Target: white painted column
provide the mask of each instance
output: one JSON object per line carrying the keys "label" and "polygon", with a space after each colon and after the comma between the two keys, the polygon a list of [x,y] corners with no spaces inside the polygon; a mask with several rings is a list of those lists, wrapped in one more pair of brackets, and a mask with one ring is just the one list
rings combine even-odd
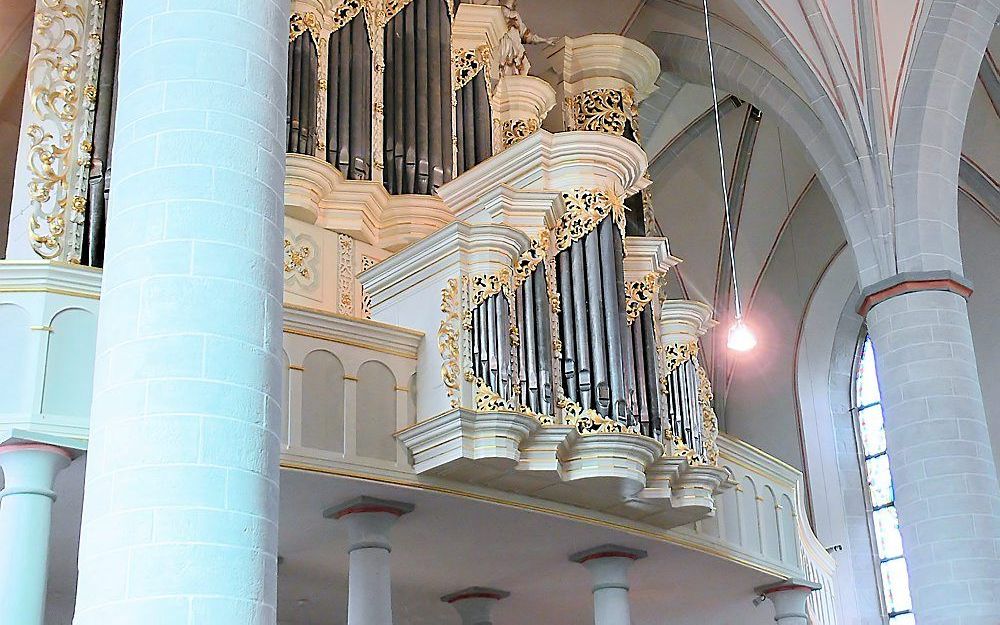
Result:
{"label": "white painted column", "polygon": [[818,584],[799,579],[792,579],[784,582],[757,588],[756,591],[759,595],[768,599],[772,602],[775,612],[774,621],[780,625],[809,625],[809,620],[807,612],[807,600],[812,592],[821,588]]}
{"label": "white painted column", "polygon": [[115,168],[97,344],[97,354],[80,552],[75,625],[196,624],[229,625],[266,624],[276,621],[276,565],[281,394],[282,241],[288,0],[124,0],[115,141]]}
{"label": "white painted column", "polygon": [[442,601],[451,605],[456,609],[462,620],[462,625],[492,625],[492,618],[491,614],[493,606],[500,600],[507,597],[511,594],[506,591],[482,587],[470,587],[442,597]]}
{"label": "white painted column", "polygon": [[398,519],[415,508],[412,504],[366,497],[361,497],[324,511],[324,517],[343,521],[347,524],[349,539],[348,625],[392,625],[390,555],[389,531]]}
{"label": "white painted column", "polygon": [[875,305],[867,315],[877,366],[886,430],[888,452],[915,616],[919,624],[958,623],[965,625],[996,625],[1000,610],[1000,493],[987,425],[965,298],[952,292],[925,290],[898,295]]}
{"label": "white painted column", "polygon": [[14,444],[0,447],[0,468],[3,474],[4,488],[0,492],[0,623],[15,625],[43,625],[44,621],[51,513],[55,495],[53,488],[56,475],[70,464],[70,455],[59,447],[37,444]]}
{"label": "white painted column", "polygon": [[634,561],[647,557],[645,551],[614,545],[603,545],[571,555],[570,561],[582,564],[590,571],[593,582],[592,588],[594,604],[594,625],[630,625],[630,606],[628,594],[629,588],[627,573]]}

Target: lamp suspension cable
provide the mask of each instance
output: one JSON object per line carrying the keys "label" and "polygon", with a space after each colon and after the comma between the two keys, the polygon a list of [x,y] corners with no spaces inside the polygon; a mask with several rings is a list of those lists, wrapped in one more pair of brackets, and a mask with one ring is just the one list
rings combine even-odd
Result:
{"label": "lamp suspension cable", "polygon": [[724,218],[727,240],[727,249],[731,265],[734,297],[734,324],[729,333],[729,346],[739,351],[746,351],[753,348],[756,341],[749,329],[743,324],[743,313],[737,275],[733,233],[728,185],[726,175],[719,106],[710,23],[708,0],[703,0],[704,15],[710,74],[714,116],[720,168],[720,176],[724,207]]}

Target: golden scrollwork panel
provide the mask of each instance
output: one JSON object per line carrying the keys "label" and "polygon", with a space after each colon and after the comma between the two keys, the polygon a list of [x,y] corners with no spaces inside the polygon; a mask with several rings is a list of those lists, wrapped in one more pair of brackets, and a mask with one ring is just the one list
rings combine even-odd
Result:
{"label": "golden scrollwork panel", "polygon": [[568,129],[594,131],[623,136],[630,128],[638,141],[636,120],[638,113],[637,105],[632,89],[599,88],[587,90],[567,98],[565,103]]}
{"label": "golden scrollwork panel", "polygon": [[655,299],[659,291],[659,275],[655,273],[649,273],[640,280],[627,282],[625,286],[626,290],[626,321],[630,325],[638,318],[642,311],[648,305]]}
{"label": "golden scrollwork panel", "polygon": [[89,170],[94,106],[97,96],[96,82],[100,56],[103,6],[100,0],[38,0],[27,72],[28,101],[30,120],[26,128],[29,208],[28,228],[32,247],[41,258],[79,262],[86,208],[85,188]]}

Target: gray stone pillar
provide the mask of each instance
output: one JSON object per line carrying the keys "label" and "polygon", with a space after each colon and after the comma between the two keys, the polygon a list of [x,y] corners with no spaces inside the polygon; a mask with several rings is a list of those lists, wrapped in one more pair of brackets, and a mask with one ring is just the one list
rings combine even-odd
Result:
{"label": "gray stone pillar", "polygon": [[389,531],[398,519],[415,508],[412,504],[366,497],[361,497],[326,510],[323,516],[346,522],[349,534],[349,549],[348,613],[347,625],[392,625],[390,555]]}
{"label": "gray stone pillar", "polygon": [[646,557],[647,552],[617,545],[607,544],[570,555],[570,561],[582,564],[590,571],[593,582],[592,588],[594,603],[594,625],[630,625],[630,606],[628,594],[629,588],[627,573],[630,567],[635,561]]}
{"label": "gray stone pillar", "polygon": [[52,505],[55,499],[53,488],[56,474],[70,464],[70,455],[62,448],[39,444],[13,444],[0,447],[0,469],[3,473],[4,487],[0,492],[0,623],[15,625],[43,625],[45,609]]}
{"label": "gray stone pillar", "polygon": [[818,584],[800,579],[791,579],[784,582],[757,588],[755,592],[771,601],[775,611],[774,621],[780,625],[809,625],[809,620],[807,612],[807,600],[812,592],[821,588]]}
{"label": "gray stone pillar", "polygon": [[115,167],[102,290],[79,565],[75,625],[132,625],[144,623],[238,625],[275,623],[283,276],[282,247],[285,103],[289,0],[125,0],[122,17],[115,139]]}
{"label": "gray stone pillar", "polygon": [[441,597],[442,601],[451,605],[457,610],[462,620],[462,625],[492,625],[492,618],[491,614],[493,606],[500,600],[509,596],[510,592],[484,587],[470,587]]}
{"label": "gray stone pillar", "polygon": [[1000,608],[1000,494],[983,404],[966,303],[961,295],[947,291],[925,290],[901,294],[876,303],[867,314],[869,331],[873,341],[885,421],[888,455],[909,577],[914,612],[919,624],[960,623],[964,625],[996,625]]}

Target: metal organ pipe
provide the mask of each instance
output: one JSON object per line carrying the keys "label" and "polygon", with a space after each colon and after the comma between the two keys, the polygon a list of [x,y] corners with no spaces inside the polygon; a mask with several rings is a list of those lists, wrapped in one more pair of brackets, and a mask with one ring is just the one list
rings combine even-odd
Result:
{"label": "metal organ pipe", "polygon": [[413,0],[388,21],[385,31],[384,118],[385,122],[383,148],[385,155],[384,183],[389,192],[395,194],[409,193],[430,194],[451,177],[452,169],[450,19],[442,0]]}
{"label": "metal organ pipe", "polygon": [[572,286],[572,277],[569,253],[563,252],[556,255],[556,263],[558,275],[558,285],[561,303],[560,314],[560,329],[563,341],[563,353],[562,362],[564,385],[566,396],[572,398],[579,398],[577,348],[574,315],[576,303],[574,297]]}
{"label": "metal organ pipe", "polygon": [[306,32],[301,34],[289,44],[289,89],[287,121],[287,152],[312,155],[315,149],[317,80],[318,51],[310,33]]}
{"label": "metal organ pipe", "polygon": [[93,148],[89,181],[87,211],[81,260],[86,266],[103,267],[106,214],[106,190],[111,158],[111,135],[116,97],[116,80],[121,12],[121,0],[106,0],[94,127],[92,144]]}
{"label": "metal organ pipe", "polygon": [[329,41],[329,61],[327,69],[327,95],[326,160],[343,173],[347,179],[366,180],[371,178],[372,90],[371,46],[364,16],[360,13],[331,34]]}

